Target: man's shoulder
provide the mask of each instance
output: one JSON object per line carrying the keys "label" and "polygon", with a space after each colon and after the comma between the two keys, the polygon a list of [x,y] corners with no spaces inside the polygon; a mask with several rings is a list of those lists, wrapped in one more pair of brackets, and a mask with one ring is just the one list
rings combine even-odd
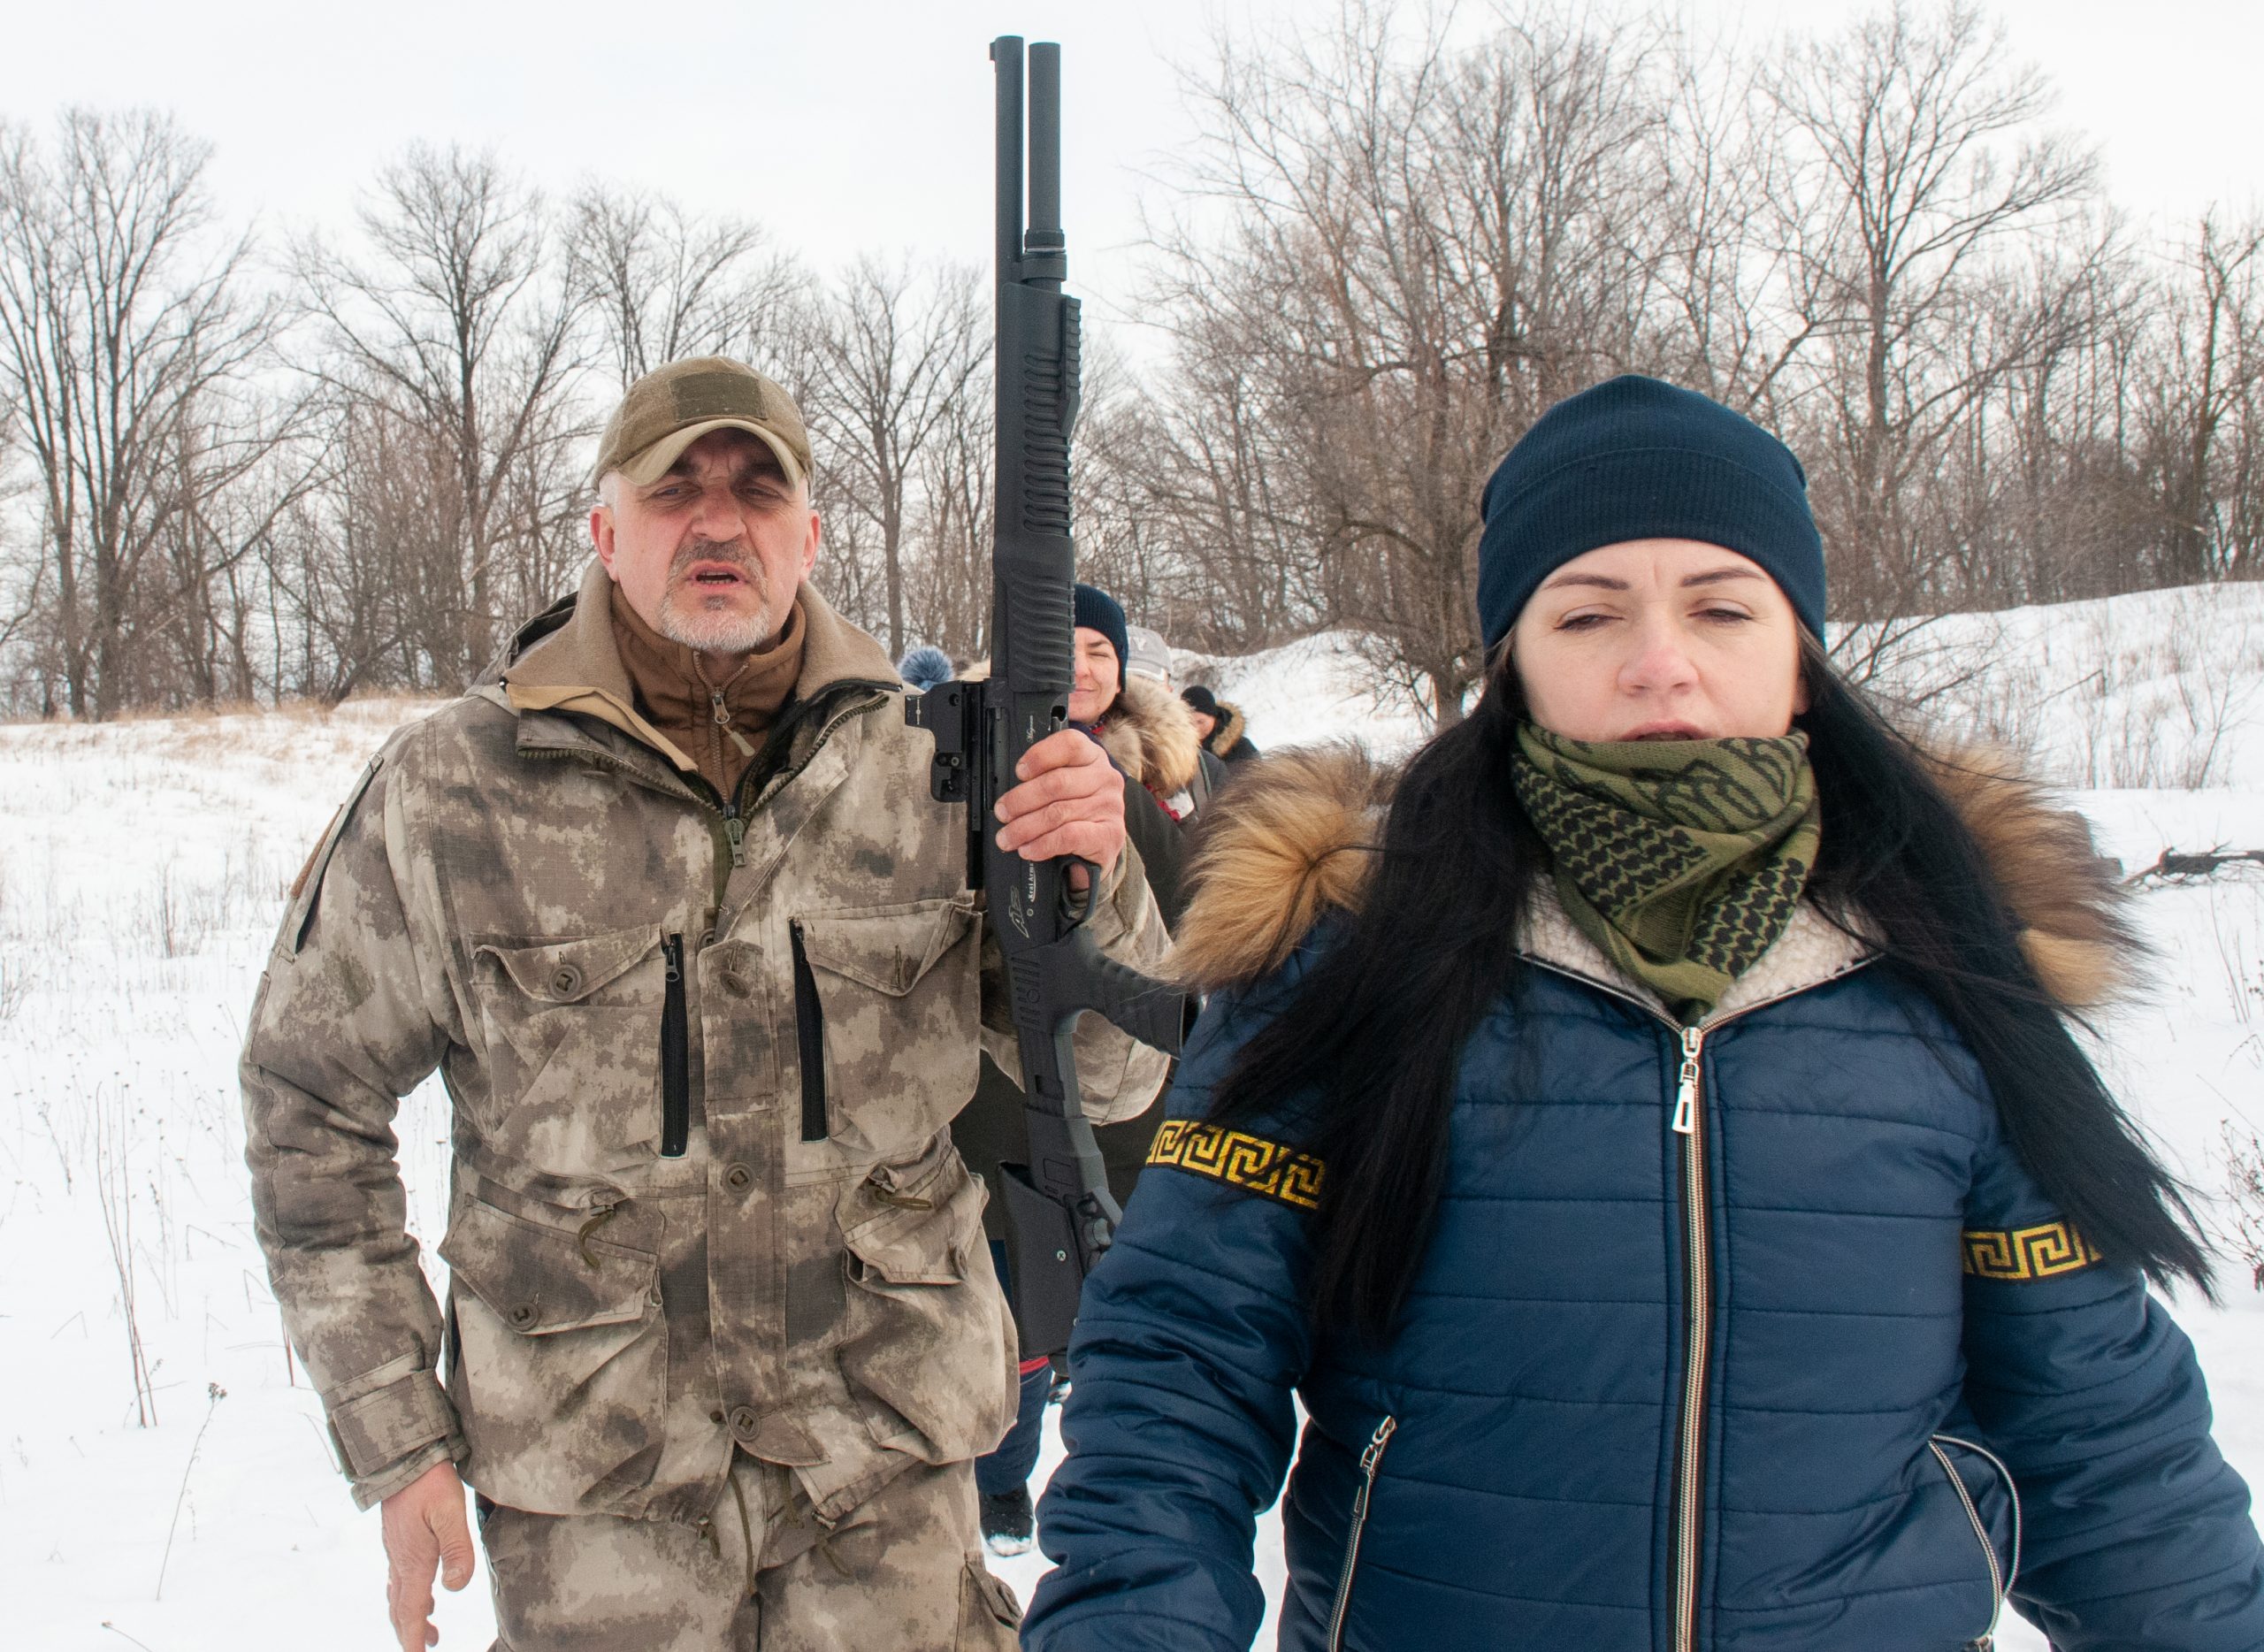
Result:
{"label": "man's shoulder", "polygon": [[398,772],[421,776],[451,769],[479,769],[516,750],[516,716],[493,691],[482,687],[468,692],[398,727],[380,748],[380,761]]}

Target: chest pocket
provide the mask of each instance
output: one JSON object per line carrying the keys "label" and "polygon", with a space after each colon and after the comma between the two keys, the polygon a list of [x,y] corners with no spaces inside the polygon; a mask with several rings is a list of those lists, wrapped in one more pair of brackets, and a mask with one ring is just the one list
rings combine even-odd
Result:
{"label": "chest pocket", "polygon": [[660,1049],[666,986],[662,927],[654,925],[582,938],[521,945],[486,943],[474,948],[473,969],[486,1047],[486,1070],[490,1090],[483,1127],[493,1145],[515,1162],[567,1180],[613,1176],[649,1157],[661,1133]]}
{"label": "chest pocket", "polygon": [[885,1155],[914,1150],[936,1134],[963,1106],[975,1090],[979,1056],[980,933],[971,893],[848,913],[807,914],[794,920],[797,1047],[800,1061],[804,1136],[829,1136],[853,1152]]}

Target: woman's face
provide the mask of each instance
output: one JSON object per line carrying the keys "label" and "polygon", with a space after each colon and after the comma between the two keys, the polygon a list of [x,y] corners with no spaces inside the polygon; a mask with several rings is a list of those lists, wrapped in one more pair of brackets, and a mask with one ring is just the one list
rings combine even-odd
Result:
{"label": "woman's face", "polygon": [[1799,669],[1799,629],[1792,607],[1778,585],[1755,562],[1722,547],[1691,539],[1625,541],[1587,552],[1556,569],[1528,600],[1511,629],[1511,656],[1532,720],[1552,733],[1586,742],[1782,736],[1808,701]]}

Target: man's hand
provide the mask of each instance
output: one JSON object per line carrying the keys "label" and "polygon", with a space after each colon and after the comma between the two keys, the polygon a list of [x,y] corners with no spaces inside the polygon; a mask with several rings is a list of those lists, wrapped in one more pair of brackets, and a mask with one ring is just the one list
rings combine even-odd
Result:
{"label": "man's hand", "polygon": [[[999,847],[1036,861],[1071,854],[1105,869],[1113,866],[1126,844],[1122,777],[1097,742],[1079,730],[1064,729],[1031,746],[1016,769],[1019,784],[1000,796],[996,813],[1004,824],[996,837]],[[1082,892],[1088,880],[1082,868],[1071,868],[1070,884]]]}
{"label": "man's hand", "polygon": [[438,1464],[381,1503],[382,1536],[388,1560],[387,1609],[402,1652],[423,1652],[440,1639],[430,1620],[434,1603],[432,1586],[436,1564],[442,1582],[451,1592],[463,1589],[474,1573],[472,1541],[466,1517],[463,1488],[452,1464]]}

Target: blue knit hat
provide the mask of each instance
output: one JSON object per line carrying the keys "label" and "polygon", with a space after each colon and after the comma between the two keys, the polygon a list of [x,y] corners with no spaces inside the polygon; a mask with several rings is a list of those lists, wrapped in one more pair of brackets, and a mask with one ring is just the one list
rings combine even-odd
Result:
{"label": "blue knit hat", "polygon": [[1115,651],[1118,665],[1119,690],[1125,688],[1127,666],[1129,653],[1128,624],[1122,608],[1113,597],[1094,586],[1079,582],[1074,588],[1074,626],[1092,629],[1106,636]]}
{"label": "blue knit hat", "polygon": [[1532,593],[1559,566],[1590,550],[1633,539],[1671,538],[1715,544],[1748,557],[1772,576],[1806,629],[1821,639],[1824,625],[1825,577],[1821,541],[1808,504],[1804,470],[1786,446],[1752,421],[1696,393],[1646,377],[1628,374],[1593,387],[1552,406],[1507,454],[1488,481],[1483,495],[1478,606],[1488,651],[1508,632]]}

